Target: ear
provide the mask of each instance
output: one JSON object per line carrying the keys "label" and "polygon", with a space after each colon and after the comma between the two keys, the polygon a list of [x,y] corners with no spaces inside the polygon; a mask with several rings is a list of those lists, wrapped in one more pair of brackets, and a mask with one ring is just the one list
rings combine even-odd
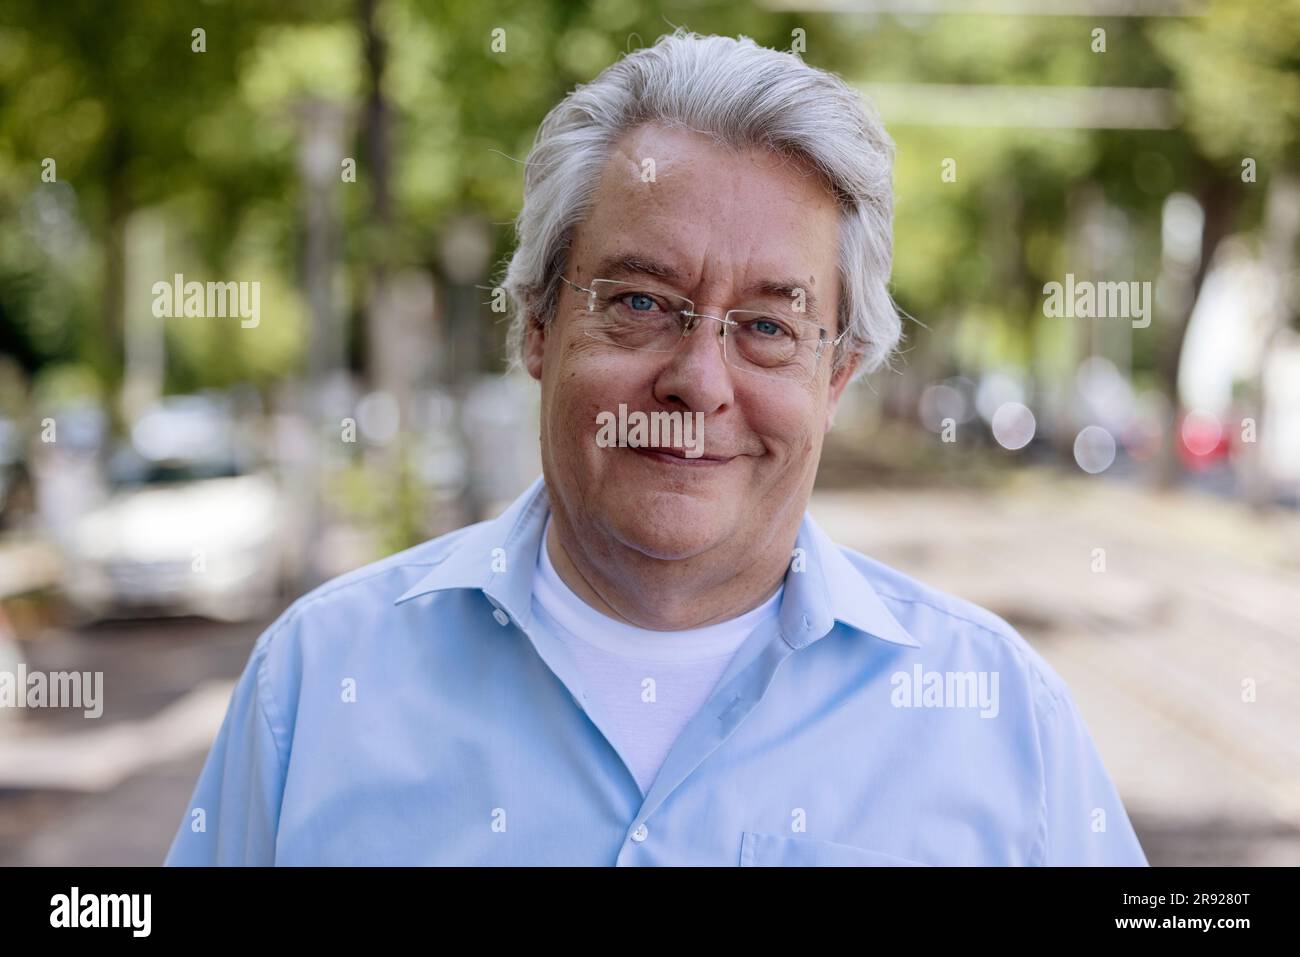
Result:
{"label": "ear", "polygon": [[547,329],[536,321],[530,309],[528,317],[523,346],[523,364],[525,368],[532,377],[540,381],[542,376],[543,362]]}
{"label": "ear", "polygon": [[862,361],[862,353],[854,352],[837,368],[833,369],[828,386],[828,397],[826,413],[825,430],[828,433],[833,425],[835,414],[840,398],[852,377]]}

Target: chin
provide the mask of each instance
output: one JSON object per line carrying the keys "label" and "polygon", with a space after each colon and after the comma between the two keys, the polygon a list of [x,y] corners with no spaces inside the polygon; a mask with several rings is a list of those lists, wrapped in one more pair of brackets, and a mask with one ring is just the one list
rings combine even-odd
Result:
{"label": "chin", "polygon": [[618,539],[627,545],[651,557],[668,560],[689,558],[706,551],[724,538],[725,517],[719,505],[707,498],[674,492],[640,492],[625,504],[610,509],[610,523]]}

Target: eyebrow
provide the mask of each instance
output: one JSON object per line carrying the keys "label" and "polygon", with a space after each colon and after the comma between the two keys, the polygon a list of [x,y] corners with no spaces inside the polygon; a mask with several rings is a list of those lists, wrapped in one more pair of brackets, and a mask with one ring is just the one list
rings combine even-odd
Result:
{"label": "eyebrow", "polygon": [[[684,284],[685,278],[681,271],[667,263],[639,254],[614,254],[600,261],[594,273],[595,277],[612,279],[635,275],[649,276],[677,284],[679,288]],[[816,298],[810,289],[792,278],[760,280],[748,288],[745,294],[783,298],[792,301],[801,290],[805,300],[805,312],[809,318],[816,320],[820,315]]]}

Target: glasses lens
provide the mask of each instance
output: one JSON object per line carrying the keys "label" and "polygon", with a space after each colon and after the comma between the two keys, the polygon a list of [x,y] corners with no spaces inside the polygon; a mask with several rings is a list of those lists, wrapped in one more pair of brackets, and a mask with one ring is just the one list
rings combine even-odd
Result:
{"label": "glasses lens", "polygon": [[586,328],[588,335],[623,348],[648,351],[673,351],[683,334],[683,314],[691,311],[692,305],[689,300],[645,285],[606,280],[593,280],[587,308],[592,317]]}
{"label": "glasses lens", "polygon": [[728,330],[729,360],[733,366],[743,371],[774,377],[804,379],[814,376],[817,367],[819,347],[826,337],[825,330],[815,323],[778,310],[758,311],[733,310],[728,315],[735,324]]}

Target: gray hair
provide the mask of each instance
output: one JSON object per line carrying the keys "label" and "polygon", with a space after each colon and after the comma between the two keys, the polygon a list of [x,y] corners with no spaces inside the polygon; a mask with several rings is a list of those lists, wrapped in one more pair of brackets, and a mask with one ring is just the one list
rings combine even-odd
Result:
{"label": "gray hair", "polygon": [[841,209],[838,332],[847,332],[836,365],[855,352],[863,357],[857,374],[872,371],[889,359],[901,337],[901,321],[888,289],[892,260],[892,169],[894,145],[870,107],[839,77],[806,64],[794,54],[761,47],[746,37],[702,36],[680,29],[612,64],[590,83],[578,87],[547,113],[526,162],[523,207],[516,221],[517,245],[502,281],[514,311],[509,337],[511,360],[519,362],[527,323],[544,325],[553,318],[573,228],[583,220],[611,149],[622,134],[651,121],[707,133],[732,146],[767,148],[802,161],[822,176]]}

